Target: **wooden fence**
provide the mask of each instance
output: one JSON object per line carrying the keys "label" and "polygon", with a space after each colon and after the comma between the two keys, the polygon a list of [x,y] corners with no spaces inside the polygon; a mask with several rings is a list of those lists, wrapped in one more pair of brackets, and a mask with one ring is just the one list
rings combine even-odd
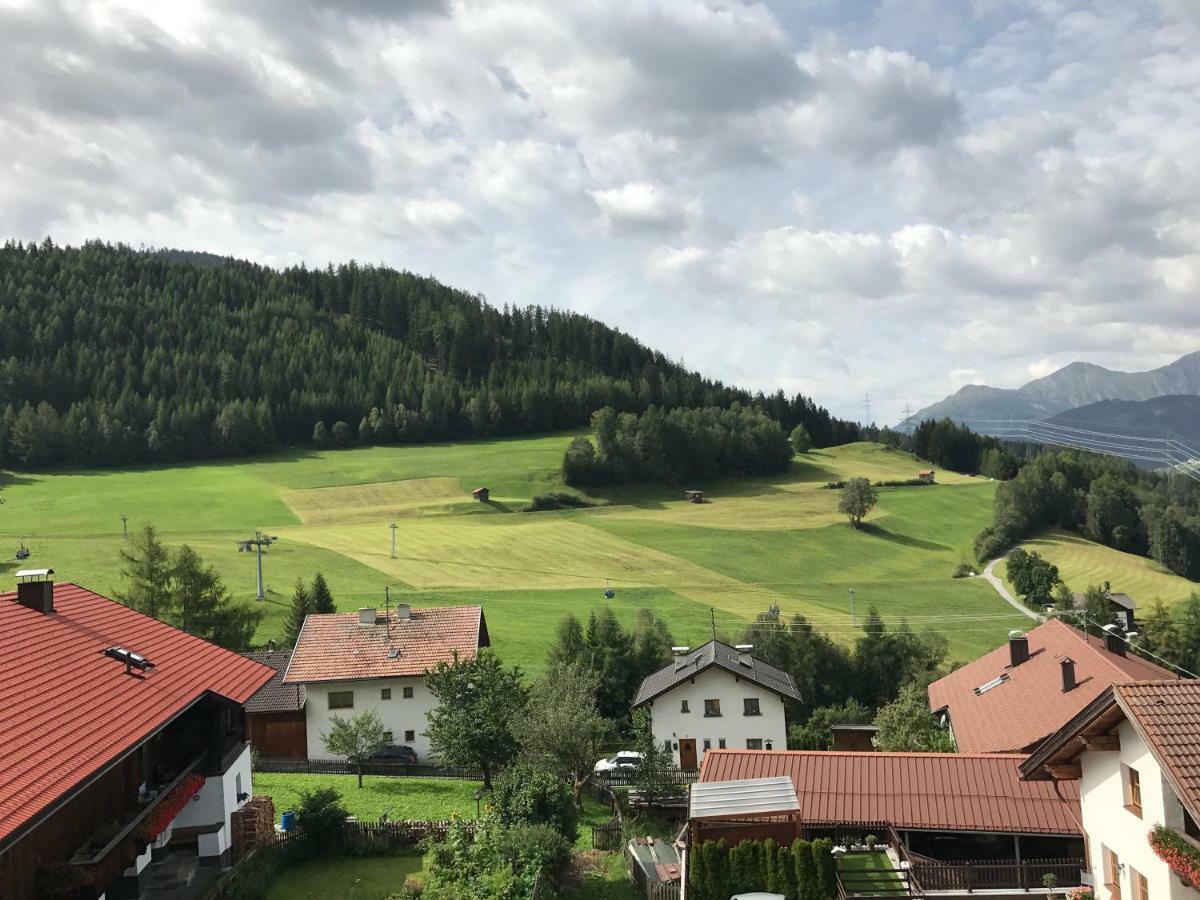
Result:
{"label": "wooden fence", "polygon": [[[611,787],[636,787],[638,781],[636,773],[633,769],[621,769],[597,774],[596,779]],[[661,783],[673,785],[690,785],[698,780],[699,772],[694,770],[673,769],[662,773]]]}
{"label": "wooden fence", "polygon": [[[408,764],[396,762],[376,761],[363,764],[363,774],[377,776],[471,780],[483,781],[482,770],[465,767],[446,767],[427,764]],[[357,765],[346,761],[317,759],[259,758],[253,766],[257,772],[268,773],[356,775],[358,771]]]}
{"label": "wooden fence", "polygon": [[960,862],[935,862],[921,859],[912,861],[911,868],[926,891],[944,890],[971,892],[975,890],[1002,889],[1018,889],[1026,891],[1043,886],[1043,876],[1048,873],[1056,875],[1058,888],[1080,887],[1083,859],[1031,859],[1020,861],[975,860]]}
{"label": "wooden fence", "polygon": [[615,819],[602,825],[592,827],[592,843],[593,849],[607,851],[614,851],[621,848],[622,844],[623,828],[621,820]]}

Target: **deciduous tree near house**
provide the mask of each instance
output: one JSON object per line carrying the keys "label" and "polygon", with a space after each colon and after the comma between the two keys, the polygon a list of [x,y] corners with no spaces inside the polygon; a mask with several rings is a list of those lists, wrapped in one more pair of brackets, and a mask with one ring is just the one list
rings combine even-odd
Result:
{"label": "deciduous tree near house", "polygon": [[652,803],[661,798],[676,796],[682,793],[682,787],[673,781],[674,764],[672,755],[658,743],[653,734],[650,712],[642,707],[633,713],[634,747],[641,755],[633,773],[636,784],[642,791],[648,803]]}
{"label": "deciduous tree near house", "polygon": [[374,710],[366,710],[351,718],[347,719],[334,715],[331,719],[329,731],[321,734],[322,740],[328,752],[344,756],[357,767],[358,788],[362,788],[363,764],[381,751],[386,744],[386,734],[382,720]]}
{"label": "deciduous tree near house", "polygon": [[877,494],[867,479],[862,477],[856,477],[848,480],[841,493],[838,510],[849,517],[851,527],[858,528],[865,517],[877,503]]}
{"label": "deciduous tree near house", "polygon": [[878,750],[894,752],[954,752],[953,741],[949,734],[939,727],[929,710],[926,690],[920,684],[910,683],[902,688],[896,700],[879,710],[874,723],[877,728],[876,739]]}
{"label": "deciduous tree near house", "polygon": [[587,670],[579,663],[554,666],[545,677],[533,686],[525,720],[524,745],[528,753],[546,760],[554,771],[570,778],[575,806],[582,810],[582,790],[591,779],[600,741],[612,728],[611,723],[600,715],[596,706],[596,689],[599,680],[596,674]]}
{"label": "deciduous tree near house", "polygon": [[505,668],[491,648],[483,648],[471,659],[461,659],[456,656],[451,663],[442,661],[426,675],[426,686],[440,703],[427,716],[427,732],[433,753],[445,764],[477,767],[482,770],[485,789],[491,789],[493,771],[516,756],[520,748],[519,734],[526,726],[525,715],[528,693],[519,667]]}

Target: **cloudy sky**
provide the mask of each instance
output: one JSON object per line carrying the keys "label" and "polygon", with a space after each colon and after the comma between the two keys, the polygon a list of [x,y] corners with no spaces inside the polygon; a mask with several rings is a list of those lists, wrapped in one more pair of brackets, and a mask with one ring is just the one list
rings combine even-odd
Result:
{"label": "cloudy sky", "polygon": [[1158,366],[1200,345],[1200,0],[802,0],[765,4],[710,0],[223,0],[159,3],[0,0],[0,237],[78,242],[88,238],[215,251],[278,265],[359,259],[427,273],[501,303],[554,305],[592,313],[712,376],[756,388],[806,392],[844,416],[861,417],[866,391],[881,422],[975,382],[1011,387],[1077,358],[1128,370]]}

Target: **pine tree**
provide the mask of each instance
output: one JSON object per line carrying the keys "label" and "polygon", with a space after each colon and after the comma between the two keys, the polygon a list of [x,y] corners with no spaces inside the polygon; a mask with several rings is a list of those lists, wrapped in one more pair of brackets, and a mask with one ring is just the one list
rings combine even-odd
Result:
{"label": "pine tree", "polygon": [[284,635],[283,639],[285,647],[294,647],[297,641],[306,616],[313,611],[312,594],[301,578],[298,578],[295,587],[288,615],[284,624]]}
{"label": "pine tree", "polygon": [[312,607],[311,612],[324,614],[336,612],[336,604],[326,581],[322,573],[318,571],[314,576],[311,588],[311,601]]}
{"label": "pine tree", "polygon": [[819,877],[809,841],[798,839],[793,842],[791,849],[796,873],[797,893],[800,900],[827,900],[821,892]]}
{"label": "pine tree", "polygon": [[812,841],[811,848],[816,876],[815,887],[812,897],[816,900],[823,900],[837,896],[837,881],[836,860],[832,854],[833,842],[827,838]]}
{"label": "pine tree", "polygon": [[162,619],[169,617],[171,611],[170,582],[170,554],[167,548],[160,540],[154,526],[148,523],[132,538],[130,550],[120,550],[120,557],[123,563],[122,575],[131,581],[126,591],[117,595],[119,600],[126,605],[149,616]]}

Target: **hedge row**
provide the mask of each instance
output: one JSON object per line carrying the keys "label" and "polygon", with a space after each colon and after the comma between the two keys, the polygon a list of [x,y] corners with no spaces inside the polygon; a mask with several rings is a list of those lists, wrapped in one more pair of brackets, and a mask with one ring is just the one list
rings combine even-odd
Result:
{"label": "hedge row", "polygon": [[763,890],[780,894],[789,900],[827,900],[837,896],[836,862],[832,854],[832,840],[824,839],[811,842],[797,839],[790,847],[777,845],[772,839],[762,841],[744,841],[731,848],[723,841],[706,841],[697,845],[692,851],[688,862],[688,895],[691,900],[722,900],[739,893]]}

